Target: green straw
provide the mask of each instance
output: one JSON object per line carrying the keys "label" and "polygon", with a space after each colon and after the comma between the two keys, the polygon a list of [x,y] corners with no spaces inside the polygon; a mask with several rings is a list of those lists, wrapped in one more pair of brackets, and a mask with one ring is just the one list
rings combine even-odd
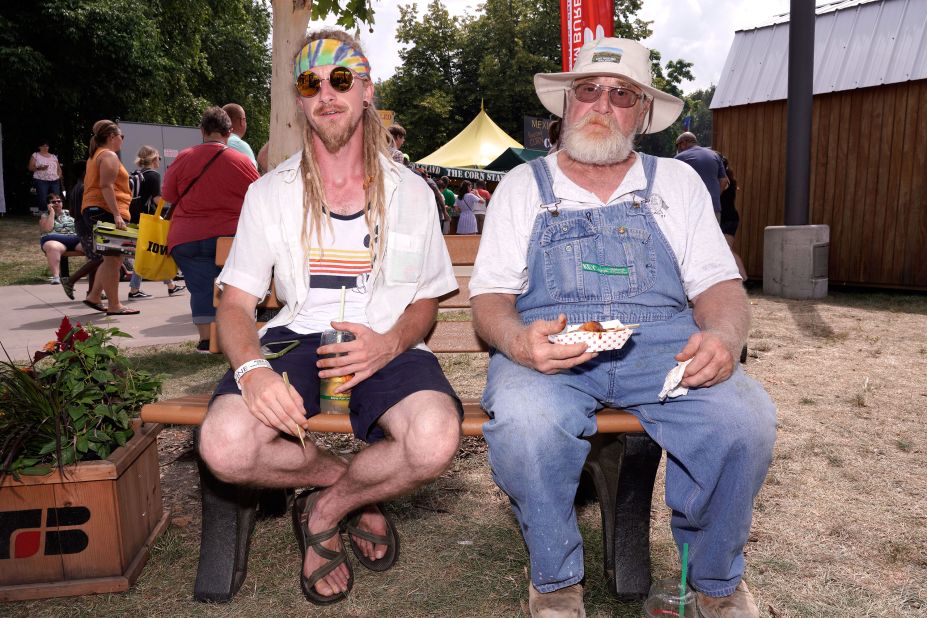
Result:
{"label": "green straw", "polygon": [[687,581],[688,549],[688,543],[683,543],[682,556],[680,592],[679,607],[678,614],[679,618],[684,618],[685,604]]}

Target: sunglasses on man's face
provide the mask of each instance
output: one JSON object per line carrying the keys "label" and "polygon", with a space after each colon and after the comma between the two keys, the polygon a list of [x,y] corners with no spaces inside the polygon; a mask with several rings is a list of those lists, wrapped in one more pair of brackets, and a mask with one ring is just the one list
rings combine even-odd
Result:
{"label": "sunglasses on man's face", "polygon": [[328,78],[322,78],[313,71],[305,71],[297,78],[296,85],[297,90],[302,97],[309,98],[316,96],[321,89],[321,85],[323,81],[328,81],[333,89],[340,93],[345,93],[351,90],[355,81],[355,75],[351,70],[345,67],[335,67],[331,72]]}
{"label": "sunglasses on man's face", "polygon": [[50,200],[50,203],[55,204],[61,204],[62,202],[63,201],[59,199],[57,200]]}
{"label": "sunglasses on man's face", "polygon": [[585,103],[594,103],[599,100],[603,92],[608,92],[608,99],[612,106],[619,108],[626,108],[631,107],[636,104],[639,99],[643,99],[644,95],[628,88],[624,86],[611,87],[589,82],[584,82],[573,85],[573,92],[576,99]]}

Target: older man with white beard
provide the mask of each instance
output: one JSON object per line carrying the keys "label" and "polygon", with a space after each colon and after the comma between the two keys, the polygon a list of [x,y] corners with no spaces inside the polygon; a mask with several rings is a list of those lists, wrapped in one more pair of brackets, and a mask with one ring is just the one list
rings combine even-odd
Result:
{"label": "older man with white beard", "polygon": [[[760,384],[746,376],[735,361],[748,333],[749,311],[737,268],[717,225],[707,191],[698,176],[684,163],[634,152],[635,135],[666,129],[678,117],[683,102],[652,87],[648,49],[631,40],[604,38],[584,45],[572,72],[535,75],[536,92],[548,111],[563,117],[562,150],[510,171],[495,191],[470,284],[476,330],[493,347],[483,405],[492,418],[484,427],[495,482],[508,494],[530,553],[529,605],[532,616],[582,616],[583,549],[573,503],[589,443],[581,438],[596,432],[595,411],[604,406],[622,407],[636,415],[649,435],[667,451],[666,504],[673,510],[672,529],[678,546],[689,545],[689,575],[703,617],[757,616],[756,604],[742,579],[745,566],[743,552],[752,519],[753,501],[766,475],[775,436],[775,408]],[[610,320],[640,324],[629,343],[619,350],[587,353],[585,344],[560,345],[547,339],[569,325]],[[683,395],[667,399],[660,396],[667,372],[683,364]]]}

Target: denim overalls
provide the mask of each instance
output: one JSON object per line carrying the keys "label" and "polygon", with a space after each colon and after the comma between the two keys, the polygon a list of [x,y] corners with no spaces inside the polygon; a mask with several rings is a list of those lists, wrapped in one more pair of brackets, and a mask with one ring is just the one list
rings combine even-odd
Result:
{"label": "denim overalls", "polygon": [[578,583],[583,577],[583,551],[573,501],[590,444],[581,438],[596,432],[595,411],[605,405],[623,408],[637,415],[648,434],[668,452],[665,501],[672,510],[672,528],[676,543],[689,543],[690,581],[697,590],[715,597],[732,594],[744,571],[743,551],[751,525],[753,500],[761,486],[770,462],[775,434],[775,407],[761,386],[737,368],[730,379],[709,388],[691,389],[687,395],[661,403],[657,399],[667,372],[677,364],[674,358],[697,328],[688,305],[677,260],[648,203],[658,159],[640,154],[647,181],[646,188],[604,205],[562,210],[553,191],[551,174],[543,157],[531,162],[542,201],[532,230],[527,257],[528,288],[515,302],[524,323],[555,319],[563,312],[570,324],[615,319],[642,325],[621,350],[600,353],[595,359],[567,372],[547,376],[513,362],[499,352],[492,355],[482,404],[492,418],[483,427],[495,482],[508,494],[530,552],[532,584],[543,593]]}

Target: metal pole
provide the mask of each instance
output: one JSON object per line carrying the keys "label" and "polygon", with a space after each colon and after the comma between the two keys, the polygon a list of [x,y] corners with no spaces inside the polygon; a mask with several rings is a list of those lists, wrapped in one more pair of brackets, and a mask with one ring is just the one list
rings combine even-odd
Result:
{"label": "metal pole", "polygon": [[813,82],[815,14],[815,0],[790,0],[787,121],[786,184],[785,225],[807,225],[809,221],[809,209]]}

